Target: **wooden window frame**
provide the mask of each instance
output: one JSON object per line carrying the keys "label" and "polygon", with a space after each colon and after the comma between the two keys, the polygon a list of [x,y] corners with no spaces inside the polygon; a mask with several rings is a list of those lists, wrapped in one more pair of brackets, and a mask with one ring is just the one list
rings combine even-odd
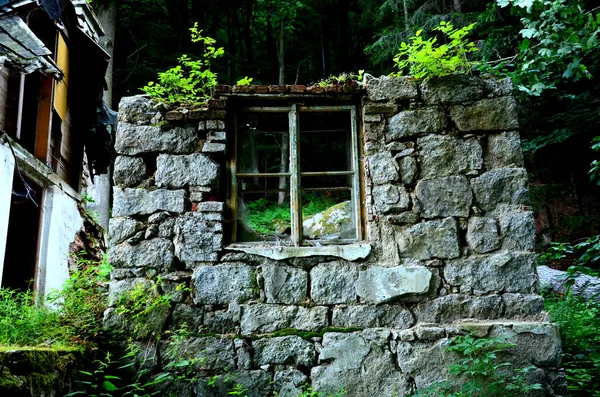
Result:
{"label": "wooden window frame", "polygon": [[[289,121],[289,172],[283,173],[269,173],[268,176],[277,177],[290,177],[291,243],[298,248],[303,241],[302,219],[301,192],[301,176],[340,175],[352,176],[351,198],[356,234],[354,239],[317,240],[320,244],[338,244],[353,243],[363,240],[363,233],[361,199],[361,178],[357,113],[356,106],[350,105],[328,106],[309,106],[293,104],[289,106],[259,107],[248,107],[238,110],[242,112],[269,113],[287,113]],[[350,134],[351,164],[350,171],[301,172],[300,161],[301,157],[299,139],[300,130],[299,125],[300,113],[310,113],[314,112],[349,112],[350,120]],[[230,207],[232,211],[232,241],[237,243],[237,227],[238,195],[239,191],[238,178],[243,177],[258,177],[268,175],[260,173],[237,173],[238,122],[236,113],[234,118],[235,134],[233,145],[233,155],[230,162]],[[271,241],[261,241],[260,244],[269,244]],[[253,244],[248,242],[238,242],[242,244]]]}

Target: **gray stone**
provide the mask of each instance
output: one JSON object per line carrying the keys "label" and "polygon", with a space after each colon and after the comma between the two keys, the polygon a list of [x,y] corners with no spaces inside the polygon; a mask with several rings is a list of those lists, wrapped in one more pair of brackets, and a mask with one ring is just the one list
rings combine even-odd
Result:
{"label": "gray stone", "polygon": [[153,282],[144,278],[133,278],[131,279],[127,279],[116,281],[112,281],[109,283],[108,296],[108,306],[115,306],[121,298],[126,298],[126,292],[131,291],[136,288],[143,288],[144,290],[148,290],[154,286]]}
{"label": "gray stone", "polygon": [[109,245],[112,246],[116,245],[122,242],[136,233],[143,230],[144,226],[142,222],[129,218],[111,218],[109,221]]}
{"label": "gray stone", "polygon": [[372,194],[375,202],[375,207],[378,214],[396,213],[408,209],[410,204],[410,197],[403,185],[400,186],[387,184],[383,185],[374,186]]}
{"label": "gray stone", "polygon": [[394,141],[385,145],[386,150],[391,152],[395,154],[395,157],[401,156],[401,157],[410,155],[410,154],[414,153],[414,146],[415,146],[414,142],[402,142]]}
{"label": "gray stone", "polygon": [[420,155],[420,177],[426,179],[465,173],[475,170],[480,170],[483,164],[482,149],[477,139],[473,138],[463,139],[446,135],[426,135],[426,136],[418,138],[417,143]]}
{"label": "gray stone", "polygon": [[465,132],[476,131],[491,131],[514,130],[519,128],[516,101],[511,97],[499,97],[501,98],[486,99],[476,102],[470,105],[458,105],[450,108],[451,115],[459,131]]}
{"label": "gray stone", "polygon": [[273,397],[273,392],[272,379],[270,373],[262,370],[236,370],[236,371],[227,371],[226,376],[222,375],[215,378],[209,383],[208,378],[201,378],[195,383],[196,397],[222,397],[231,395],[230,393],[238,384],[242,386],[243,391],[241,395],[247,397]]}
{"label": "gray stone", "polygon": [[471,180],[471,184],[476,200],[483,211],[491,211],[495,209],[498,204],[526,204],[529,198],[529,192],[527,174],[525,169],[519,168],[499,168],[485,173],[478,177]]}
{"label": "gray stone", "polygon": [[177,330],[185,329],[191,332],[199,332],[199,330],[202,326],[203,322],[203,310],[199,308],[186,304],[177,304],[174,309],[172,315],[172,320],[173,322],[172,329]]}
{"label": "gray stone", "polygon": [[225,142],[226,140],[226,131],[210,131],[207,135],[207,137],[208,141],[213,142]]}
{"label": "gray stone", "polygon": [[444,271],[445,280],[452,286],[460,286],[462,292],[473,292],[478,295],[496,292],[534,293],[537,289],[537,276],[535,272],[536,256],[532,253],[514,253],[502,252],[497,254],[480,256],[476,255],[470,257],[447,261]]}
{"label": "gray stone", "polygon": [[[409,184],[413,183],[417,174],[418,169],[417,168],[417,160],[413,157],[401,157],[398,161],[399,169],[401,180],[404,184]],[[396,156],[401,156],[403,152],[401,152]],[[409,150],[414,150],[413,148]]]}
{"label": "gray stone", "polygon": [[400,214],[396,215],[389,215],[387,218],[388,223],[393,225],[397,225],[414,224],[418,222],[420,218],[418,214],[414,212],[410,211],[408,212],[404,212]]}
{"label": "gray stone", "polygon": [[485,153],[485,160],[486,168],[489,170],[497,168],[514,167],[524,167],[524,162],[519,133],[516,131],[490,135],[489,134],[487,147]]}
{"label": "gray stone", "polygon": [[298,370],[294,369],[288,369],[281,371],[274,372],[274,388],[277,393],[277,396],[282,397],[297,397],[302,394],[302,388],[308,381],[308,377]]}
{"label": "gray stone", "polygon": [[211,159],[208,156],[198,153],[187,155],[178,155],[160,154],[157,159],[156,183],[158,187],[179,188],[189,186],[208,186],[217,187],[219,179],[219,166]]}
{"label": "gray stone", "polygon": [[495,337],[499,336],[508,337],[508,341],[515,345],[499,354],[499,360],[504,361],[508,358],[517,367],[529,365],[534,365],[542,367],[557,367],[560,362],[560,355],[561,345],[559,333],[556,324],[535,322],[515,322],[514,324],[498,325],[493,328],[490,336]]}
{"label": "gray stone", "polygon": [[[356,235],[356,230],[352,220],[353,216],[353,209],[350,201],[344,201],[330,207],[325,210],[305,218],[302,224],[303,230],[303,236],[313,239],[318,238],[323,238],[327,239],[336,238],[354,238]],[[287,222],[284,227],[288,228]]]}
{"label": "gray stone", "polygon": [[409,110],[401,112],[388,119],[388,128],[386,132],[386,142],[402,139],[423,133],[439,133],[446,127],[447,123],[446,115],[441,109],[435,108],[422,108],[424,109]]}
{"label": "gray stone", "polygon": [[175,354],[175,360],[189,360],[194,359],[194,369],[199,370],[222,370],[225,368],[235,368],[235,353],[233,340],[219,337],[199,337],[186,339],[176,344],[165,344],[161,346],[161,356],[163,359],[163,365],[168,365],[173,359]]}
{"label": "gray stone", "polygon": [[299,306],[289,306],[270,304],[255,304],[253,305],[242,305],[241,331],[242,335],[249,335],[259,333],[270,333],[279,329],[292,328],[304,331],[317,331],[327,326],[328,322],[326,307],[317,307],[307,308]]}
{"label": "gray stone", "polygon": [[239,334],[240,324],[240,306],[236,303],[229,303],[227,310],[218,310],[205,313],[203,321],[204,329],[209,332],[221,333]]}
{"label": "gray stone", "polygon": [[356,285],[356,293],[365,301],[371,303],[378,304],[392,301],[396,299],[426,294],[430,291],[433,276],[430,270],[424,267],[404,267],[386,268],[373,266],[364,271],[360,272]]}
{"label": "gray stone", "polygon": [[174,260],[173,251],[173,245],[171,241],[159,238],[142,241],[138,244],[133,246],[126,243],[114,246],[109,249],[108,256],[109,263],[113,266],[117,268],[121,267],[125,268],[136,267],[147,267],[157,269],[168,268],[172,266]]}
{"label": "gray stone", "polygon": [[194,287],[193,296],[194,304],[220,304],[239,303],[244,302],[258,295],[253,289],[256,283],[255,276],[255,267],[241,264],[219,264],[221,265],[211,266],[202,265],[195,269],[192,278],[192,282]]}
{"label": "gray stone", "polygon": [[177,127],[162,131],[160,127],[150,126],[137,126],[125,123],[119,123],[116,134],[115,143],[115,149],[118,154],[127,155],[135,155],[145,153],[159,152],[178,153],[190,153],[194,152],[198,145],[199,140],[196,131],[194,127],[185,128]]}
{"label": "gray stone", "polygon": [[532,211],[525,210],[519,206],[499,205],[492,215],[498,219],[502,238],[502,249],[509,251],[535,251],[535,232],[536,228],[534,215]]}
{"label": "gray stone", "polygon": [[475,252],[480,254],[489,252],[500,248],[500,237],[498,231],[498,224],[494,219],[481,217],[473,217],[469,219],[466,240],[470,248]]}
{"label": "gray stone", "polygon": [[429,301],[425,301],[418,304],[414,312],[418,322],[435,323],[439,323],[443,324],[452,322],[463,319],[495,319],[502,318],[503,314],[503,306],[501,297],[497,295],[479,296],[472,296],[456,294],[452,294],[439,297]]}
{"label": "gray stone", "polygon": [[415,327],[415,333],[417,338],[421,340],[436,341],[444,337],[445,337],[445,328],[428,325],[420,324]]}
{"label": "gray stone", "polygon": [[224,208],[224,202],[208,201],[206,202],[202,202],[197,204],[197,211],[200,212],[223,212]]}
{"label": "gray stone", "polygon": [[216,261],[219,253],[223,246],[222,222],[207,220],[206,214],[198,212],[187,213],[176,220],[174,229],[176,236],[174,240],[175,246],[175,255],[182,261],[188,264],[191,262]]}
{"label": "gray stone", "polygon": [[223,143],[209,142],[205,142],[202,147],[202,152],[205,153],[224,153],[226,150],[226,145]]}
{"label": "gray stone", "polygon": [[361,368],[364,360],[370,351],[370,348],[362,336],[360,332],[342,333],[332,332],[328,332],[323,335],[322,348],[318,358],[320,362],[332,360],[335,367],[340,370],[357,369]]}
{"label": "gray stone", "polygon": [[115,160],[113,168],[113,180],[116,185],[128,186],[134,186],[140,184],[148,175],[148,170],[143,159],[138,157],[122,156],[118,156]]}
{"label": "gray stone", "polygon": [[292,335],[288,336],[259,339],[252,342],[253,354],[253,361],[255,365],[259,366],[267,364],[275,364],[301,366],[311,366],[315,364],[316,360],[316,352],[313,344],[303,339],[300,336]]}
{"label": "gray stone", "polygon": [[355,284],[358,278],[358,265],[349,263],[339,262],[321,263],[310,270],[311,290],[311,298],[316,303],[330,305],[334,304],[351,303],[356,301]]}
{"label": "gray stone", "polygon": [[386,76],[382,76],[377,79],[372,79],[367,82],[367,95],[370,100],[375,101],[399,101],[403,100],[416,99],[418,96],[417,84],[412,79],[405,77],[395,78]]}
{"label": "gray stone", "polygon": [[458,230],[456,222],[453,218],[444,218],[446,219],[423,222],[410,227],[396,234],[396,238],[401,255],[405,257],[410,257],[422,260],[427,260],[432,258],[449,259],[458,257],[460,253]]}
{"label": "gray stone", "polygon": [[297,304],[303,302],[307,297],[307,288],[308,276],[306,271],[288,266],[268,264],[261,266],[264,283],[266,303]]}
{"label": "gray stone", "polygon": [[332,326],[343,328],[355,327],[366,328],[381,328],[406,329],[414,326],[414,318],[410,310],[402,306],[384,304],[376,306],[350,306],[333,309]]}
{"label": "gray stone", "polygon": [[371,178],[374,184],[379,185],[396,182],[399,181],[398,167],[397,163],[390,152],[380,152],[370,157],[368,160]]}
{"label": "gray stone", "polygon": [[397,364],[402,372],[413,379],[417,389],[423,389],[433,384],[447,379],[448,363],[444,360],[443,349],[448,341],[442,339],[435,343],[427,342],[399,342],[396,350]]}
{"label": "gray stone", "polygon": [[121,216],[142,215],[146,215],[161,211],[166,211],[180,213],[185,211],[185,190],[171,190],[159,189],[151,191],[143,189],[120,189],[114,186],[113,191],[113,201],[112,216],[117,217]]}
{"label": "gray stone", "polygon": [[244,369],[251,369],[252,365],[252,354],[251,343],[243,339],[239,338],[234,338],[234,344],[236,353],[237,361],[237,368]]}
{"label": "gray stone", "polygon": [[119,123],[138,124],[145,124],[150,122],[154,118],[158,111],[159,105],[155,102],[147,95],[135,95],[121,98],[119,105],[118,119]]}
{"label": "gray stone", "polygon": [[[599,302],[600,298],[600,278],[580,273],[573,275],[574,283],[571,288],[572,293],[577,296],[581,296],[585,300],[593,299]],[[545,289],[549,289],[557,293],[564,294],[567,292],[564,280],[567,272],[549,268],[548,266],[543,265],[536,268],[540,281],[541,287]]]}
{"label": "gray stone", "polygon": [[507,318],[515,319],[540,318],[545,316],[545,309],[544,300],[542,296],[535,294],[522,294],[504,293],[502,297],[505,309],[504,316]]}
{"label": "gray stone", "polygon": [[473,195],[469,184],[466,178],[462,176],[450,176],[429,180],[422,180],[417,183],[415,191],[419,207],[418,211],[421,217],[426,218],[447,217],[451,216],[464,217],[468,217],[472,202]]}
{"label": "gray stone", "polygon": [[159,225],[158,234],[159,237],[164,238],[170,239],[172,238],[174,234],[174,230],[176,219],[174,218],[169,218],[163,222]]}
{"label": "gray stone", "polygon": [[170,214],[167,212],[159,212],[161,213],[156,213],[149,216],[148,219],[148,223],[151,224],[158,224],[164,221],[169,218],[170,218]]}
{"label": "gray stone", "polygon": [[501,80],[493,77],[488,77],[482,79],[484,90],[484,94],[490,97],[508,96],[513,94],[513,86],[512,82],[510,78],[505,78]]}
{"label": "gray stone", "polygon": [[455,75],[441,78],[428,79],[421,83],[420,88],[423,99],[426,104],[455,104],[480,100],[483,96],[483,85],[481,80],[477,77],[465,75]]}

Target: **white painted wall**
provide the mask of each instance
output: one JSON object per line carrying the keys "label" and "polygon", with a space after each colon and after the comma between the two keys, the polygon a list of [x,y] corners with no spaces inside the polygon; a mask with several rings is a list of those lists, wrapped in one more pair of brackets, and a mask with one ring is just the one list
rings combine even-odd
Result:
{"label": "white painted wall", "polygon": [[3,144],[0,144],[0,283],[2,279],[3,268],[6,245],[8,226],[10,211],[13,178],[14,172],[14,159],[9,148]]}
{"label": "white painted wall", "polygon": [[69,276],[68,266],[69,260],[69,246],[74,240],[76,234],[83,226],[83,221],[78,209],[76,200],[67,195],[59,187],[48,187],[45,192],[39,254],[37,285],[38,292],[45,294],[54,289],[60,289]]}

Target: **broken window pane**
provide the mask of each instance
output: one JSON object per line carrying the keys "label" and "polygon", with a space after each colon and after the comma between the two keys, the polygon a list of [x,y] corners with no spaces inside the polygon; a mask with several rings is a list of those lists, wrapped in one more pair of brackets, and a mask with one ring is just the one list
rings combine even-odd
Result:
{"label": "broken window pane", "polygon": [[[237,229],[238,241],[268,241],[289,240],[291,231],[290,224],[290,201],[289,178],[267,177],[246,177],[238,179],[239,193],[237,203]],[[283,179],[283,185],[279,179]]]}
{"label": "broken window pane", "polygon": [[351,129],[349,112],[311,112],[300,114],[300,154],[301,172],[346,171],[351,169]]}
{"label": "broken window pane", "polygon": [[303,235],[304,239],[330,240],[356,239],[356,223],[354,217],[354,204],[352,200],[352,176],[311,176],[302,178],[302,201]]}
{"label": "broken window pane", "polygon": [[239,115],[240,117],[237,154],[237,173],[285,173],[289,171],[289,129],[288,113],[264,113],[244,112]]}

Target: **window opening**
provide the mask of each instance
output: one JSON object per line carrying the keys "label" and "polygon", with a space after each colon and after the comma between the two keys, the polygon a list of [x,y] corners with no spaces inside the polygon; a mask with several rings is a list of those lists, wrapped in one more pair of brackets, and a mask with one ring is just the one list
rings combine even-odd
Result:
{"label": "window opening", "polygon": [[358,154],[356,115],[354,106],[292,106],[290,107],[258,108],[245,108],[238,113],[235,152],[232,164],[232,199],[231,206],[236,220],[233,227],[233,238],[235,242],[273,241],[286,245],[337,243],[351,242],[361,239],[362,233],[360,220]]}

